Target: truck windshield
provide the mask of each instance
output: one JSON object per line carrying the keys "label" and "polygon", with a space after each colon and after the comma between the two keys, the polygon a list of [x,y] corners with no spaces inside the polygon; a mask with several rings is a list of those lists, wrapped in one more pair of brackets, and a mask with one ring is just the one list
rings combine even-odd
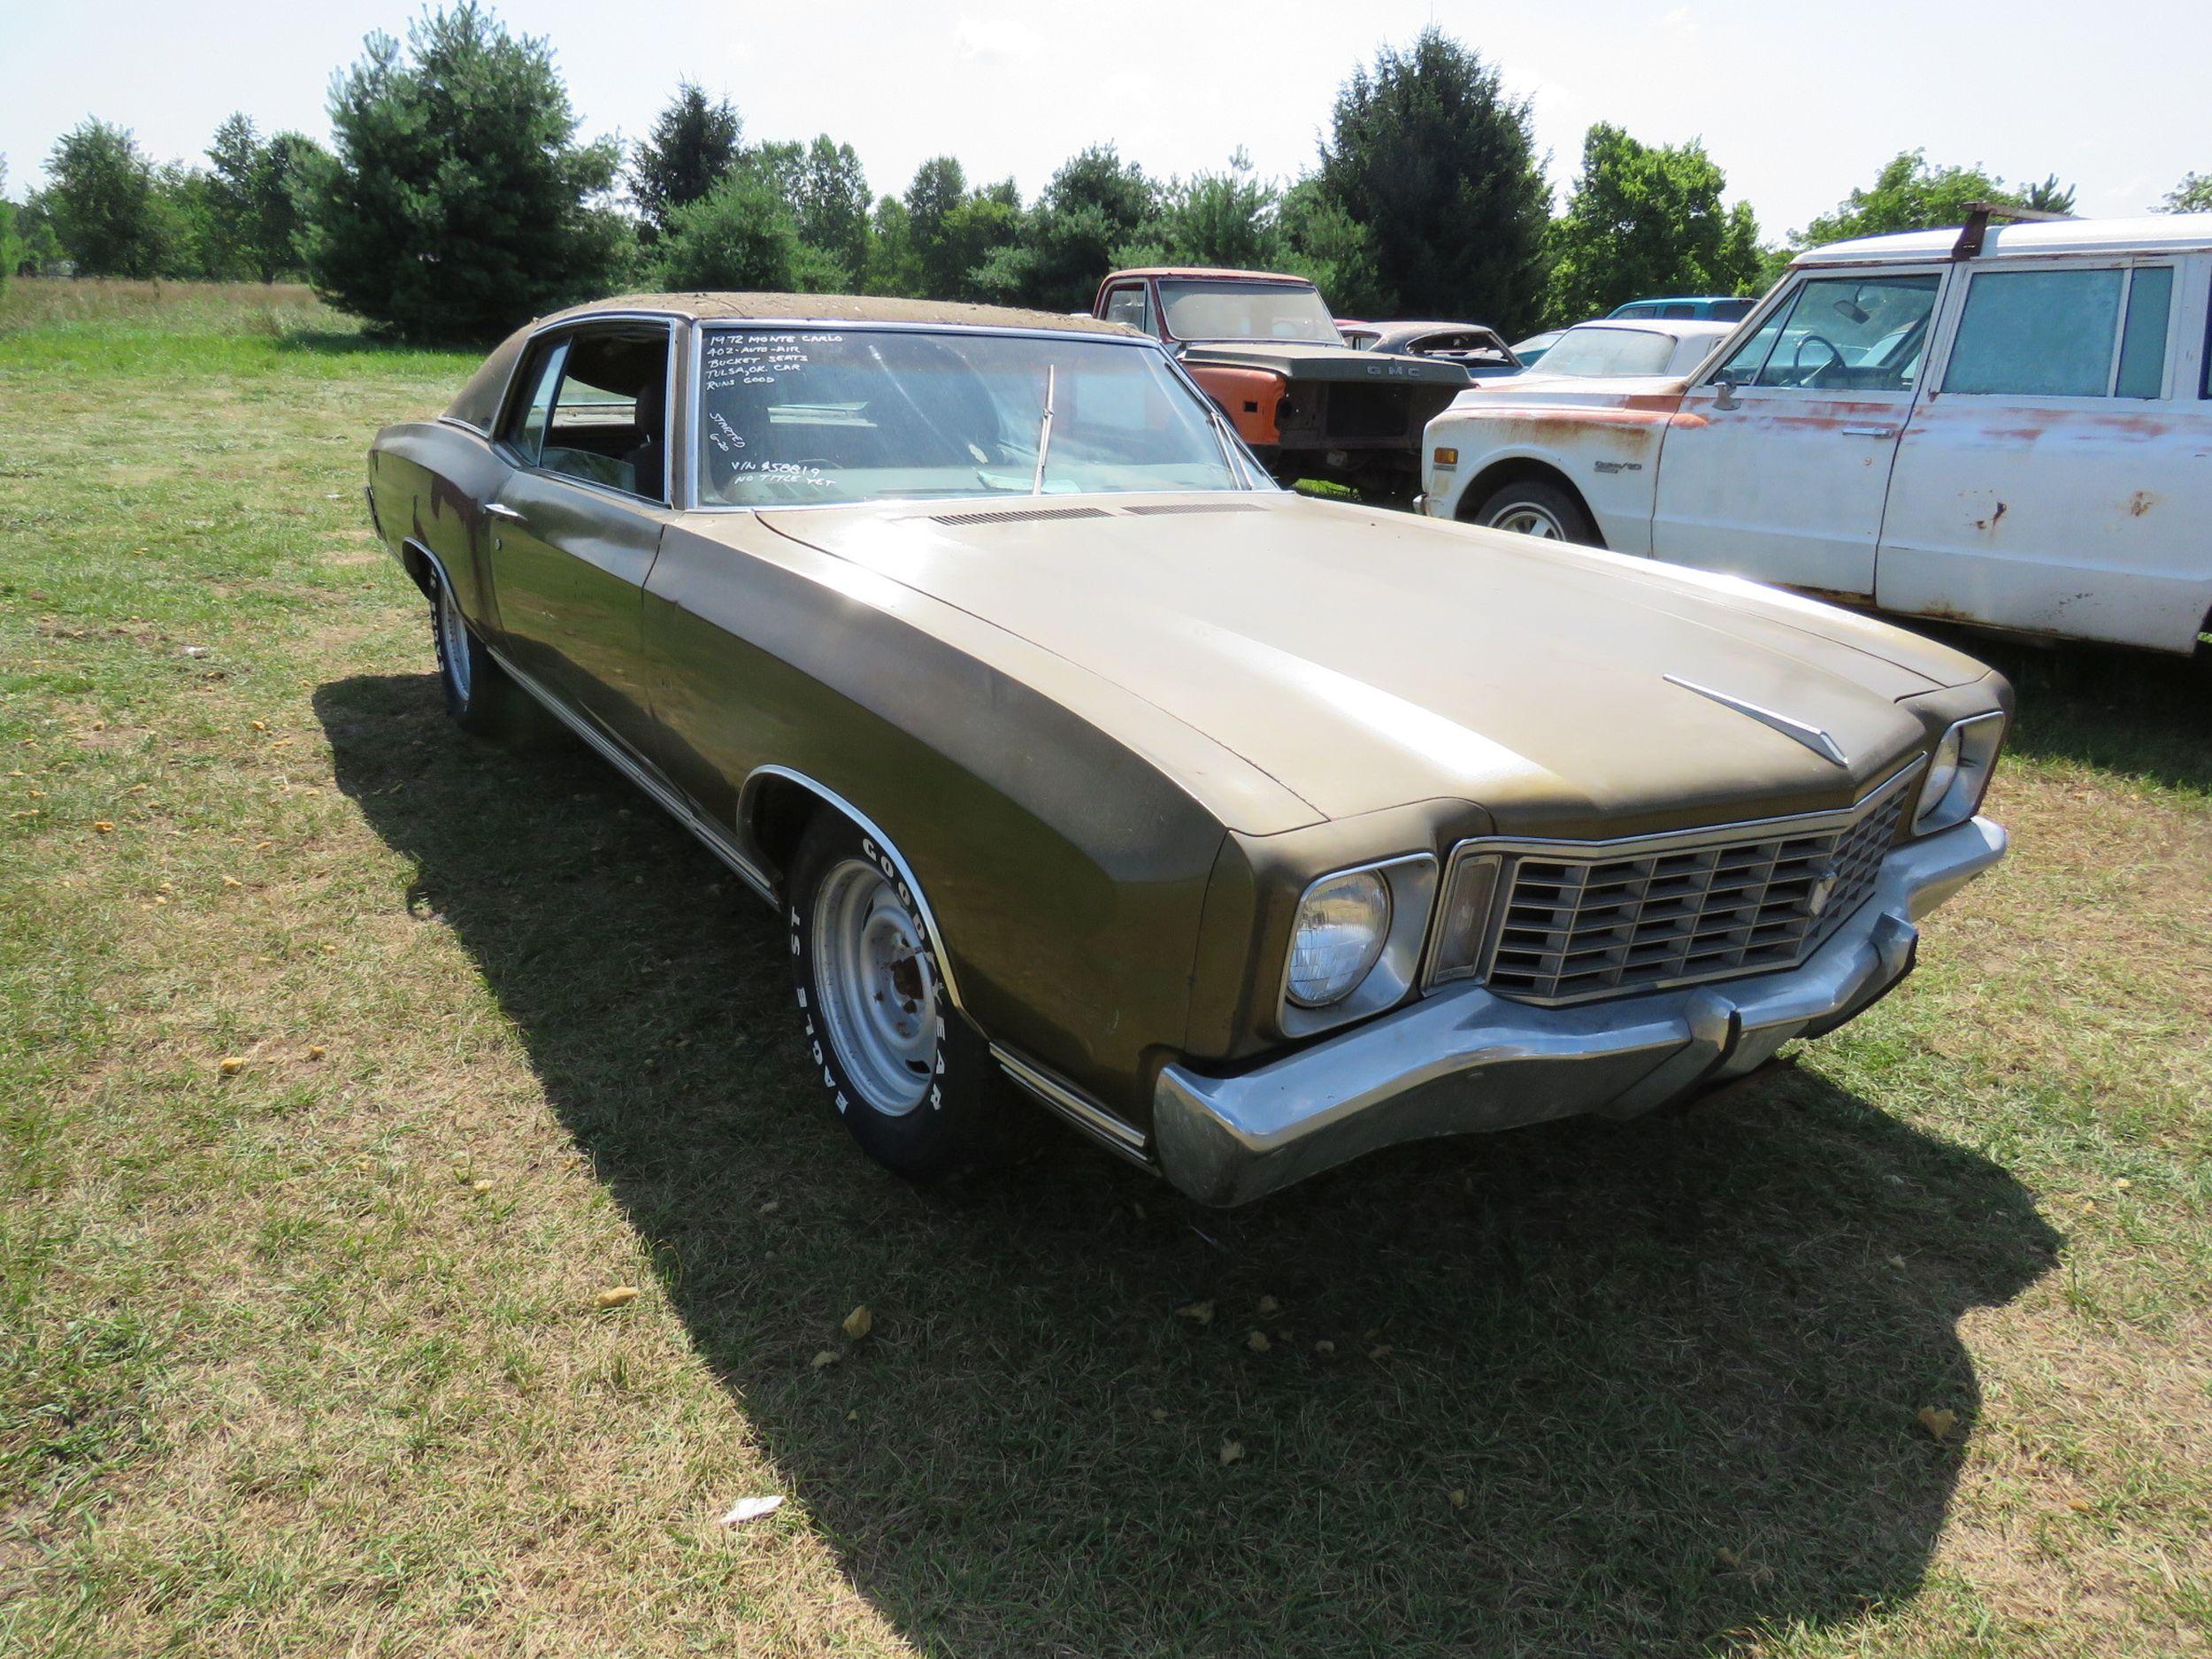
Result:
{"label": "truck windshield", "polygon": [[1664,372],[1677,343],[1673,336],[1658,331],[1627,327],[1577,327],[1565,331],[1541,357],[1541,373],[1586,377],[1654,374]]}
{"label": "truck windshield", "polygon": [[1105,492],[1231,490],[1250,488],[1205,403],[1171,370],[1157,347],[1075,334],[1032,335],[864,327],[806,329],[715,326],[703,331],[696,423],[698,495],[702,504],[758,507],[900,499]]}
{"label": "truck windshield", "polygon": [[1166,279],[1158,283],[1167,332],[1181,341],[1274,340],[1301,341],[1338,345],[1344,343],[1317,289],[1303,284]]}

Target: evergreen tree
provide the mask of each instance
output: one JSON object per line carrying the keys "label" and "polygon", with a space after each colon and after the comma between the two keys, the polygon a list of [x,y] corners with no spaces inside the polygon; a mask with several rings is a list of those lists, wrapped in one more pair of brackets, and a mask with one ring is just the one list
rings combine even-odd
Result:
{"label": "evergreen tree", "polygon": [[1380,289],[1407,315],[1483,321],[1513,332],[1535,318],[1540,307],[1543,242],[1549,219],[1549,191],[1533,140],[1529,104],[1505,93],[1498,71],[1474,51],[1431,26],[1406,50],[1383,50],[1371,70],[1357,70],[1339,94],[1321,156],[1322,184],[1335,205],[1364,227],[1372,247]]}
{"label": "evergreen tree", "polygon": [[455,9],[426,14],[410,28],[406,48],[383,34],[368,37],[365,57],[335,82],[330,110],[338,153],[317,172],[306,247],[311,280],[326,299],[411,339],[460,341],[491,338],[534,316],[606,288],[623,265],[628,227],[605,205],[618,159],[614,143],[579,144],[579,122],[544,41],[511,36],[492,14],[466,0]]}
{"label": "evergreen tree", "polygon": [[710,102],[701,88],[687,81],[657,119],[649,136],[634,150],[629,170],[631,196],[640,211],[649,238],[664,232],[670,212],[705,196],[739,157],[743,123],[730,101]]}

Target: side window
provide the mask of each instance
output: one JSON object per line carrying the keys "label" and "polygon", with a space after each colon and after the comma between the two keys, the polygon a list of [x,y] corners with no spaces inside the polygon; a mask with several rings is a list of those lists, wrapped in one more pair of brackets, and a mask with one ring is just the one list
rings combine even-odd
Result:
{"label": "side window", "polygon": [[2116,269],[1978,270],[1971,279],[1945,380],[1945,392],[1970,395],[2101,396],[2108,393],[2125,273]]}
{"label": "side window", "polygon": [[657,501],[666,500],[665,416],[669,333],[664,326],[646,324],[581,330],[572,338],[551,405],[538,463],[543,469]]}
{"label": "side window", "polygon": [[1924,353],[1939,279],[1929,275],[1816,278],[1801,283],[1792,300],[1734,352],[1720,372],[1740,386],[1858,391],[1907,391],[1916,384]]}
{"label": "side window", "polygon": [[2140,267],[2131,273],[2115,394],[2121,397],[2157,398],[2163,390],[2164,370],[2174,273],[2172,267]]}
{"label": "side window", "polygon": [[500,436],[503,442],[518,452],[529,465],[538,465],[550,417],[551,407],[569,346],[566,338],[540,342],[532,349],[521,382],[524,390]]}
{"label": "side window", "polygon": [[2130,269],[1983,270],[1973,276],[1944,382],[1947,393],[2078,397],[2158,397],[2163,382],[2174,273],[2168,265]]}
{"label": "side window", "polygon": [[1140,283],[1118,286],[1109,292],[1105,311],[1107,319],[1127,324],[1148,334],[1153,332],[1148,320],[1145,287]]}

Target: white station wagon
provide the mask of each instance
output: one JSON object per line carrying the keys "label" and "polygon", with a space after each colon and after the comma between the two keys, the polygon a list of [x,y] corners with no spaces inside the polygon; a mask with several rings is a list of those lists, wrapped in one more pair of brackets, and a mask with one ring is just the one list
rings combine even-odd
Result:
{"label": "white station wagon", "polygon": [[1860,239],[1809,250],[1726,342],[1688,376],[1486,382],[1463,393],[1425,429],[1423,505],[1427,512],[1753,578],[1889,611],[2186,653],[2212,628],[2212,389],[2208,381],[2208,311],[2212,308],[2212,213],[2123,219],[2032,222]]}

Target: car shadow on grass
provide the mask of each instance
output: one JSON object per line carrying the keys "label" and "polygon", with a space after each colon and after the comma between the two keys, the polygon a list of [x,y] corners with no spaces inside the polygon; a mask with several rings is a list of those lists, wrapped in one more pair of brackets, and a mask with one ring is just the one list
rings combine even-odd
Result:
{"label": "car shadow on grass", "polygon": [[[554,1109],[654,1255],[672,1304],[861,1594],[922,1651],[964,1654],[1667,1653],[1726,1649],[1761,1628],[1847,1623],[1920,1586],[1978,1415],[1978,1379],[1955,1329],[1968,1310],[2007,1302],[2050,1265],[2057,1241],[2019,1184],[1985,1157],[1918,1133],[1802,1069],[1750,1097],[1632,1125],[1583,1123],[1397,1150],[1232,1214],[1200,1211],[1139,1171],[1057,1135],[1016,1168],[945,1191],[918,1192],[867,1165],[822,1107],[793,1032],[784,939],[772,917],[651,806],[580,749],[503,754],[450,732],[426,676],[342,680],[315,694],[342,787],[419,873],[410,900],[454,928],[514,1021]],[[865,1302],[874,1334],[849,1341],[838,1322]],[[1940,1441],[1916,1419],[1923,1407],[1957,1416]]]}

